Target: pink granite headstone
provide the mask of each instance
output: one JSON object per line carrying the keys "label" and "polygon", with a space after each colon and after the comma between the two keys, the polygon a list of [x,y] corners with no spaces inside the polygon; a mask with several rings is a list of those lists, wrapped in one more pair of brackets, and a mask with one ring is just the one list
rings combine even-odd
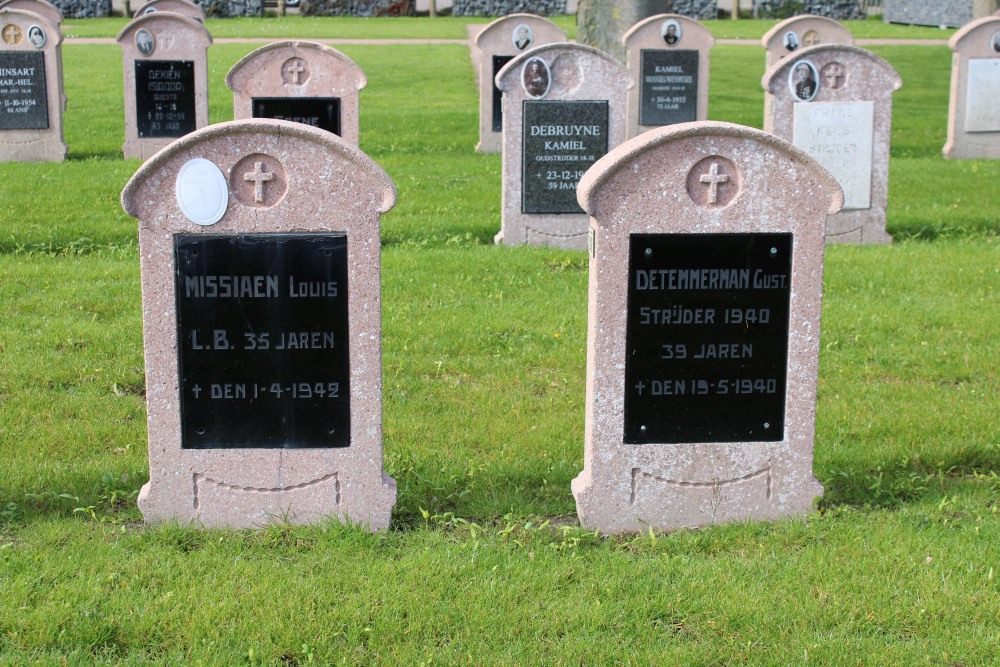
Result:
{"label": "pink granite headstone", "polygon": [[64,140],[62,112],[64,108],[62,82],[61,49],[62,35],[57,27],[38,14],[24,10],[2,8],[0,12],[0,162],[64,161],[67,150]]}
{"label": "pink granite headstone", "polygon": [[628,134],[629,138],[658,126],[707,119],[710,64],[710,53],[715,41],[710,31],[697,21],[680,15],[662,14],[641,21],[626,32],[622,39],[626,50],[626,60],[631,79],[628,95]]}
{"label": "pink granite headstone", "polygon": [[785,20],[775,25],[761,38],[761,44],[766,50],[765,67],[769,68],[782,59],[794,54],[801,49],[813,46],[837,44],[854,46],[855,40],[850,30],[841,23],[831,18],[813,15],[798,15]]}
{"label": "pink granite headstone", "polygon": [[958,159],[1000,159],[1000,17],[991,16],[972,21],[955,33],[949,41],[953,53],[947,141],[943,149],[944,157]]}
{"label": "pink granite headstone", "polygon": [[176,13],[193,19],[199,22],[204,23],[206,16],[204,11],[201,6],[187,0],[151,0],[135,12],[135,16],[139,16],[164,11]]}
{"label": "pink granite headstone", "polygon": [[488,25],[476,36],[473,52],[479,87],[479,110],[480,124],[479,141],[475,149],[481,153],[499,153],[502,148],[502,95],[495,83],[495,78],[502,67],[516,56],[528,50],[547,44],[566,41],[565,32],[549,20],[536,15],[518,13],[499,18]]}
{"label": "pink granite headstone", "polygon": [[274,118],[301,122],[333,132],[354,145],[359,144],[359,91],[365,87],[367,80],[361,68],[340,51],[321,44],[303,41],[285,41],[268,44],[252,52],[235,64],[226,77],[226,85],[234,91],[234,119],[259,118]]}
{"label": "pink granite headstone", "polygon": [[203,24],[187,16],[165,11],[159,11],[137,17],[123,28],[116,39],[123,52],[125,127],[124,157],[147,159],[174,140],[208,124],[207,50],[213,39]]}
{"label": "pink granite headstone", "polygon": [[0,5],[0,10],[7,9],[17,9],[32,12],[43,17],[58,28],[63,20],[63,15],[59,8],[46,0],[4,0]]}
{"label": "pink granite headstone", "polygon": [[887,243],[892,241],[886,230],[886,222],[893,93],[903,85],[900,77],[890,64],[870,51],[851,46],[837,45],[820,45],[799,50],[794,57],[783,59],[765,73],[761,83],[772,99],[765,115],[764,129],[796,145],[823,164],[839,182],[844,192],[844,205],[840,212],[829,216],[827,222],[827,241],[843,243]]}
{"label": "pink granite headstone", "polygon": [[336,135],[303,124],[267,119],[224,122],[191,133],[160,151],[137,171],[121,193],[124,210],[139,220],[150,476],[137,501],[147,523],[176,520],[211,527],[254,527],[273,522],[309,523],[335,517],[376,530],[388,526],[396,495],[396,482],[382,471],[380,216],[394,205],[396,192],[390,178],[370,158]]}
{"label": "pink granite headstone", "polygon": [[494,241],[511,246],[526,244],[574,249],[587,248],[587,217],[577,202],[575,191],[578,180],[593,163],[625,139],[627,72],[623,65],[609,55],[592,47],[567,43],[540,46],[517,57],[501,69],[496,78],[497,85],[504,95],[501,230]]}
{"label": "pink granite headstone", "polygon": [[606,533],[671,529],[724,522],[803,515],[824,491],[812,472],[822,289],[825,216],[841,207],[840,186],[817,161],[775,136],[740,125],[698,121],[651,130],[612,150],[586,173],[577,189],[580,203],[591,216],[587,385],[584,470],[571,484],[582,526]]}

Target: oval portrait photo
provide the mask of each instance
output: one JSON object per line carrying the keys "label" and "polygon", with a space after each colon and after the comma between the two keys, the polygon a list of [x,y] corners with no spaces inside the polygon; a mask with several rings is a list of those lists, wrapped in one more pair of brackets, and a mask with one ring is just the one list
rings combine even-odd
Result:
{"label": "oval portrait photo", "polygon": [[512,33],[512,43],[520,52],[532,46],[534,39],[532,29],[526,24],[521,23],[515,26]]}
{"label": "oval portrait photo", "polygon": [[151,55],[155,49],[155,39],[153,35],[149,30],[142,28],[135,33],[135,44],[137,49],[142,55],[147,56]]}
{"label": "oval portrait photo", "polygon": [[674,20],[667,20],[661,27],[661,35],[666,44],[672,46],[676,44],[680,41],[682,34],[682,30],[678,21]]}
{"label": "oval portrait photo", "polygon": [[547,63],[539,57],[533,57],[526,62],[522,69],[522,85],[526,93],[533,98],[542,98],[548,93],[551,81],[551,74]]}
{"label": "oval portrait photo", "polygon": [[806,60],[802,60],[794,64],[790,70],[789,75],[789,86],[790,90],[795,97],[802,101],[811,101],[816,95],[818,91],[818,72],[814,64]]}
{"label": "oval portrait photo", "polygon": [[783,40],[784,47],[789,51],[793,51],[797,49],[799,45],[799,40],[797,34],[793,31],[789,31],[785,33]]}
{"label": "oval portrait photo", "polygon": [[40,49],[44,48],[47,40],[44,30],[39,25],[31,25],[28,31],[28,40],[35,48]]}
{"label": "oval portrait photo", "polygon": [[994,52],[1000,53],[1000,32],[997,32],[992,36],[991,41],[991,45]]}

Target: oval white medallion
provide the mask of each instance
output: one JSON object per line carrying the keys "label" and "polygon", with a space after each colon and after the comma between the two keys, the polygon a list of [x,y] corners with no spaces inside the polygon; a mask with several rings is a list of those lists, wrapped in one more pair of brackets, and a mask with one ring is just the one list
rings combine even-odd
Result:
{"label": "oval white medallion", "polygon": [[203,158],[195,158],[184,164],[178,172],[175,189],[178,205],[186,217],[194,223],[205,226],[218,222],[226,212],[228,205],[228,186],[224,174],[215,164]]}

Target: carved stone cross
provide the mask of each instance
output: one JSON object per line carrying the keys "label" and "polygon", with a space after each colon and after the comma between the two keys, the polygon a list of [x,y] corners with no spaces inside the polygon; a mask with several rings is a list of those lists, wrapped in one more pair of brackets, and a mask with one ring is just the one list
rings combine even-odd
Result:
{"label": "carved stone cross", "polygon": [[20,28],[13,24],[8,24],[3,30],[2,36],[4,41],[11,45],[17,44],[21,41],[22,35]]}
{"label": "carved stone cross", "polygon": [[708,203],[712,204],[716,204],[718,200],[718,185],[729,182],[729,175],[719,175],[718,163],[712,162],[709,173],[700,176],[700,182],[709,185],[709,196]]}
{"label": "carved stone cross", "polygon": [[292,75],[292,83],[296,85],[300,85],[300,74],[305,71],[305,68],[301,62],[295,59],[291,64],[288,65],[287,70]]}
{"label": "carved stone cross", "polygon": [[274,178],[274,174],[263,171],[263,162],[254,162],[254,171],[245,173],[243,177],[245,181],[253,181],[255,186],[254,199],[255,202],[260,203],[264,202],[264,184]]}

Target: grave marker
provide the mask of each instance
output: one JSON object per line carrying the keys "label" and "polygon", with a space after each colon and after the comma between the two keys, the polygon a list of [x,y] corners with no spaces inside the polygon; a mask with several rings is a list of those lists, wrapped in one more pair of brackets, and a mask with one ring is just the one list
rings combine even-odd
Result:
{"label": "grave marker", "polygon": [[140,8],[134,15],[139,16],[165,11],[179,14],[193,19],[203,24],[207,16],[201,6],[187,0],[152,0]]}
{"label": "grave marker", "polygon": [[61,69],[60,47],[62,36],[57,27],[39,15],[27,10],[0,8],[0,162],[64,161],[67,149],[63,136]]}
{"label": "grave marker", "polygon": [[301,41],[285,41],[266,45],[250,53],[233,66],[226,78],[226,83],[234,92],[234,114],[236,119],[255,118],[273,118],[305,123],[339,135],[356,146],[359,141],[359,92],[367,83],[364,73],[353,61],[337,50],[321,44]]}
{"label": "grave marker", "polygon": [[0,10],[9,9],[14,9],[32,12],[41,16],[58,29],[64,17],[59,8],[46,0],[4,0],[0,5]]}
{"label": "grave marker", "polygon": [[368,157],[336,135],[299,123],[258,119],[215,124],[180,139],[139,168],[122,193],[122,207],[139,221],[148,416],[150,478],[137,500],[147,522],[177,521],[242,528],[278,521],[315,522],[333,515],[377,529],[387,527],[396,494],[395,482],[382,471],[380,254],[379,217],[395,203],[395,189],[389,177]]}
{"label": "grave marker", "polygon": [[766,68],[769,68],[782,59],[791,55],[796,55],[796,51],[816,45],[831,45],[835,44],[853,46],[855,42],[854,37],[850,30],[841,23],[831,18],[813,15],[798,15],[785,20],[772,27],[761,39],[761,44],[766,50]]}
{"label": "grave marker", "polygon": [[628,136],[633,137],[656,126],[707,119],[710,52],[715,40],[709,31],[697,21],[680,15],[663,14],[640,21],[623,36],[627,57],[627,64],[632,81],[628,93]]}
{"label": "grave marker", "polygon": [[845,199],[842,210],[827,219],[827,241],[832,242],[861,243],[887,243],[892,241],[885,229],[888,186],[893,92],[901,87],[902,81],[892,66],[877,55],[854,46],[820,45],[802,49],[793,57],[782,60],[765,73],[762,84],[773,100],[765,114],[764,129],[798,146],[825,166],[843,187]]}
{"label": "grave marker", "polygon": [[116,39],[123,52],[125,110],[125,142],[122,150],[125,157],[147,159],[174,140],[208,124],[207,49],[212,43],[212,37],[201,23],[188,17],[165,10],[139,16],[124,27]]}
{"label": "grave marker", "polygon": [[625,138],[627,70],[610,56],[592,47],[562,43],[539,47],[517,57],[505,66],[495,79],[504,96],[502,216],[501,230],[494,240],[505,245],[527,244],[582,249],[587,246],[587,217],[579,207],[575,194],[577,181],[591,165]]}
{"label": "grave marker", "polygon": [[812,473],[825,217],[840,208],[841,189],[820,164],[783,140],[758,130],[724,123],[704,122],[653,129],[613,150],[590,169],[579,184],[578,200],[591,217],[586,439],[584,470],[571,484],[582,526],[606,533],[669,529],[751,519],[770,519],[807,513],[823,489]]}
{"label": "grave marker", "polygon": [[953,52],[947,141],[943,149],[944,157],[957,159],[1000,159],[1000,48],[1000,17],[991,16],[972,21],[955,33],[948,42]]}
{"label": "grave marker", "polygon": [[479,87],[480,113],[480,123],[479,142],[475,150],[481,153],[499,153],[502,147],[502,120],[503,116],[502,95],[495,82],[495,78],[504,65],[521,53],[542,45],[566,41],[566,34],[549,20],[532,14],[512,14],[496,20],[485,27],[475,38],[475,49],[479,55],[476,63]]}

